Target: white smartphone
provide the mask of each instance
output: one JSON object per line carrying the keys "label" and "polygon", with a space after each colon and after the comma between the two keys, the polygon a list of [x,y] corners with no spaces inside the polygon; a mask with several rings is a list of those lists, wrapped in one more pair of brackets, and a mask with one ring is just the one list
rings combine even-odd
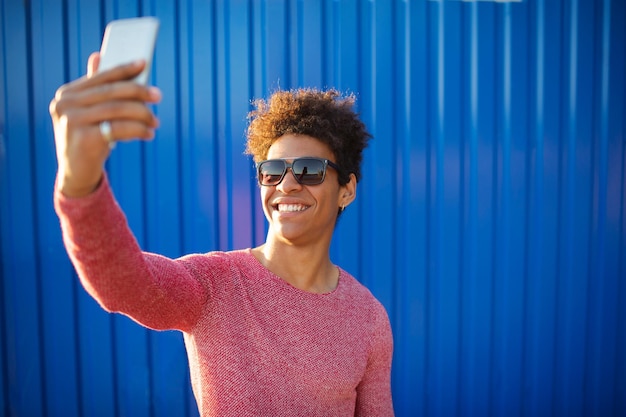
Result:
{"label": "white smartphone", "polygon": [[120,65],[129,63],[139,59],[146,60],[146,68],[133,80],[141,84],[147,84],[149,77],[155,45],[159,27],[159,20],[154,17],[139,17],[137,18],[131,18],[115,20],[107,24],[104,35],[100,53],[100,61],[98,71],[106,70]]}

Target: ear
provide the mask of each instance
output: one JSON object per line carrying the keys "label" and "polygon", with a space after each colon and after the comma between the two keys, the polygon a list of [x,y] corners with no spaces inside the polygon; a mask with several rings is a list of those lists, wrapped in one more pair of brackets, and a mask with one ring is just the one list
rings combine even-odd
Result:
{"label": "ear", "polygon": [[354,174],[350,174],[350,178],[348,183],[340,187],[338,202],[338,208],[345,208],[354,201],[356,197],[357,183],[356,177]]}

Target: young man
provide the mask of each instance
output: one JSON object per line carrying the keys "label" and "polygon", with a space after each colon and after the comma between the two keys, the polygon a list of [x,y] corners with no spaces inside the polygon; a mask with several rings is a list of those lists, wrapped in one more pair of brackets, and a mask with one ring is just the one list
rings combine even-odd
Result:
{"label": "young man", "polygon": [[257,100],[248,131],[248,151],[255,159],[264,212],[270,225],[265,244],[244,250],[189,255],[175,260],[141,251],[115,199],[103,168],[112,147],[118,141],[153,138],[158,121],[146,104],[160,101],[160,90],[130,81],[145,65],[139,62],[96,73],[99,57],[96,53],[90,59],[87,76],[61,87],[50,105],[59,163],[54,203],[61,222],[66,248],[86,290],[108,311],[126,314],[142,325],[154,329],[178,329],[184,333],[194,392],[202,416],[353,416],[393,416],[390,385],[392,338],[387,312],[365,287],[330,260],[329,248],[338,216],[355,198],[361,160],[369,135],[353,110],[353,97],[341,97],[336,91],[301,90],[275,93],[268,101]]}

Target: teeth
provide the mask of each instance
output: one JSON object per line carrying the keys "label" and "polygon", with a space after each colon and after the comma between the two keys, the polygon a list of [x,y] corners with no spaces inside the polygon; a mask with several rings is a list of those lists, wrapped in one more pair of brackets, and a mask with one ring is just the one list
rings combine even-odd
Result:
{"label": "teeth", "polygon": [[283,212],[296,212],[305,210],[307,207],[302,205],[296,204],[278,204],[278,211]]}

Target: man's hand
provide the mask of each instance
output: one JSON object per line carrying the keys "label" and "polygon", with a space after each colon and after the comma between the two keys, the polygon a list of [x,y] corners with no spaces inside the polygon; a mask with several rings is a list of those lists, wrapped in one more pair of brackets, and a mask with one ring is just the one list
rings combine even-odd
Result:
{"label": "man's hand", "polygon": [[136,83],[131,80],[141,72],[146,63],[142,61],[120,66],[103,72],[96,73],[100,58],[99,53],[93,53],[89,58],[87,75],[60,87],[51,102],[49,109],[53,123],[58,163],[58,187],[63,194],[69,197],[80,197],[90,194],[98,185],[101,180],[105,161],[110,153],[110,142],[104,137],[100,126],[102,122],[110,122],[110,140],[115,141],[126,141],[135,139],[150,140],[154,137],[154,129],[158,127],[159,121],[147,105],[160,102],[161,92],[155,87],[147,87]]}

